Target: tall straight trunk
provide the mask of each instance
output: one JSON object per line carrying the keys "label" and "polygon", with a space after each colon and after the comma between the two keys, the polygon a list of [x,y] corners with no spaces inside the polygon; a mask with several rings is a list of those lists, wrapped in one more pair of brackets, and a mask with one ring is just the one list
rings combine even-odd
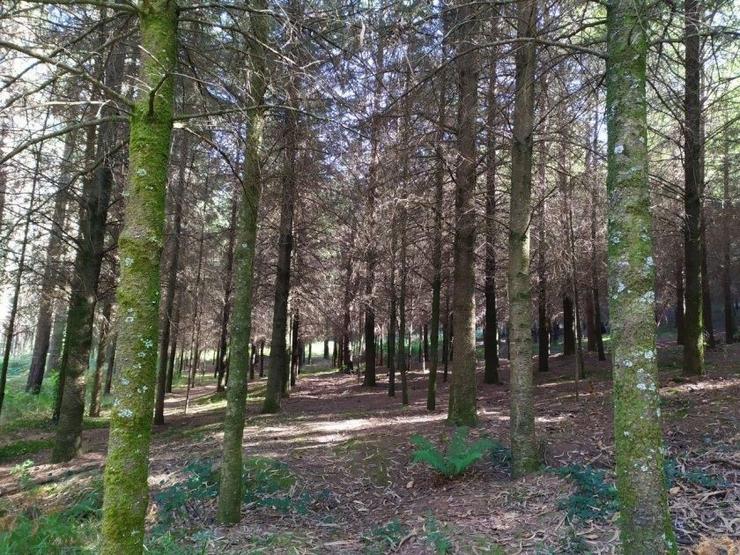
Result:
{"label": "tall straight trunk", "polygon": [[702,210],[701,239],[701,265],[702,303],[702,314],[704,333],[707,348],[713,348],[717,345],[714,336],[713,317],[710,282],[707,265],[706,226],[706,214]]}
{"label": "tall straight trunk", "polygon": [[612,0],[607,10],[607,91],[608,169],[607,186],[609,198],[608,227],[609,304],[612,336],[615,457],[620,515],[619,521],[622,550],[625,555],[676,553],[677,547],[668,510],[661,431],[657,364],[654,284],[655,272],[653,260],[651,198],[648,177],[646,79],[647,30],[650,24],[648,4],[643,0]]}
{"label": "tall straight trunk", "polygon": [[236,269],[234,276],[234,303],[228,366],[227,408],[224,423],[223,455],[218,502],[218,521],[225,524],[239,522],[243,495],[242,462],[243,450],[242,446],[247,392],[247,379],[249,367],[249,350],[251,331],[253,282],[259,202],[262,186],[261,160],[265,114],[263,103],[267,87],[267,44],[269,32],[269,17],[266,0],[254,0],[249,4],[252,9],[249,16],[252,38],[248,43],[251,70],[250,77],[250,100],[254,107],[247,112],[247,132],[241,200],[238,221],[235,253]]}
{"label": "tall straight trunk", "polygon": [[[409,361],[407,357],[406,344],[406,311],[407,289],[407,250],[408,237],[407,228],[407,211],[404,198],[401,204],[399,216],[399,222],[401,243],[400,248],[400,276],[399,299],[398,365],[401,375],[401,383],[402,405],[409,405],[407,372],[409,368]],[[403,143],[402,149],[406,147],[407,143]],[[407,349],[411,349],[410,341]]]}
{"label": "tall straight trunk", "polygon": [[723,144],[722,179],[723,187],[723,229],[722,252],[722,283],[724,315],[725,343],[729,344],[734,342],[737,329],[733,305],[732,292],[732,259],[731,255],[733,238],[731,233],[730,224],[733,213],[733,203],[730,191],[730,159],[729,148],[730,144],[729,137],[724,137]]}
{"label": "tall straight trunk", "polygon": [[54,298],[61,274],[60,261],[63,251],[63,238],[68,199],[68,191],[72,178],[72,169],[71,164],[77,137],[77,133],[69,133],[65,138],[65,143],[58,188],[55,195],[52,223],[46,249],[46,259],[40,289],[40,296],[36,324],[35,339],[28,379],[26,386],[26,391],[36,394],[40,392],[46,367],[47,357],[49,350],[52,325]]}
{"label": "tall straight trunk", "polygon": [[119,315],[117,350],[118,374],[115,399],[112,411],[105,471],[101,552],[105,555],[143,552],[144,524],[149,498],[147,481],[149,452],[157,361],[160,285],[160,265],[165,217],[165,201],[172,123],[174,90],[171,76],[175,66],[177,46],[177,5],[171,0],[144,0],[139,13],[140,42],[142,54],[139,84],[150,93],[140,95],[136,100],[130,122],[129,157],[129,172],[123,230],[119,242],[121,277],[117,292]]}
{"label": "tall straight trunk", "polygon": [[587,290],[587,294],[585,296],[585,309],[587,349],[590,352],[596,352],[596,332],[594,318],[593,296],[591,292]]}
{"label": "tall straight trunk", "polygon": [[186,170],[189,166],[190,152],[190,146],[189,133],[186,132],[180,140],[178,177],[172,201],[174,212],[173,218],[167,281],[165,288],[165,300],[161,318],[157,375],[157,385],[155,401],[154,423],[160,425],[164,424],[164,403],[167,390],[167,374],[169,358],[168,357],[172,327],[174,304],[177,287],[177,277],[179,269],[180,241],[182,229],[183,199],[186,181]]}
{"label": "tall straight trunk", "polygon": [[539,212],[539,219],[537,243],[537,273],[538,285],[537,289],[538,327],[538,371],[543,372],[549,371],[549,358],[550,352],[549,331],[549,320],[547,308],[547,276],[545,262],[545,238],[546,226],[545,222],[546,206],[546,199],[543,199]]}
{"label": "tall straight trunk", "polygon": [[111,329],[112,299],[106,299],[101,313],[97,351],[94,364],[93,381],[90,400],[89,417],[96,417],[100,416],[102,400],[103,370],[105,363],[108,343]]}
{"label": "tall straight trunk", "polygon": [[568,289],[563,295],[563,354],[569,356],[574,354],[576,345],[575,338],[574,307],[571,288],[569,286]]}
{"label": "tall straight trunk", "polygon": [[[236,223],[238,212],[238,205],[236,192],[232,202],[232,208],[226,257],[226,266],[224,274],[224,302],[221,319],[221,325],[218,348],[218,354],[215,367],[215,371],[217,379],[217,391],[223,391],[224,387],[223,382],[225,375],[228,346],[228,330],[231,313],[233,282],[234,253],[236,234]],[[254,378],[253,371],[254,367],[252,364],[251,369],[252,373],[250,379]],[[253,354],[255,353],[253,344]]]}
{"label": "tall straight trunk", "polygon": [[[260,343],[259,358],[260,356],[260,367],[259,376],[260,378],[264,377],[264,355],[265,341],[263,338]],[[336,345],[335,348],[336,350]],[[227,366],[228,368],[228,363]]]}
{"label": "tall straight trunk", "polygon": [[205,231],[205,217],[201,222],[201,226],[198,243],[198,249],[195,282],[195,286],[193,294],[193,320],[191,332],[191,350],[192,356],[189,367],[184,410],[186,415],[189,408],[191,389],[195,386],[195,382],[200,361],[201,349],[201,337],[202,295],[201,291],[202,283]]}
{"label": "tall straight trunk", "polygon": [[354,246],[354,234],[352,234],[350,240],[350,248],[346,257],[344,272],[345,276],[344,281],[344,289],[341,344],[340,355],[340,362],[341,370],[345,372],[350,372],[352,361],[350,341],[351,341],[351,302],[353,294],[352,288],[353,266],[353,262],[351,254],[349,254]]}
{"label": "tall straight trunk", "polygon": [[[599,259],[597,255],[597,214],[596,209],[598,198],[598,193],[596,187],[594,187],[591,208],[591,290],[588,296],[592,301],[592,308],[595,345],[598,356],[598,360],[602,361],[606,360],[602,331],[601,307],[599,289],[600,272],[599,270],[600,266]],[[595,124],[594,137],[594,143],[597,147],[597,127]]]}
{"label": "tall straight trunk", "polygon": [[375,210],[380,160],[379,146],[381,126],[381,120],[379,112],[379,104],[383,90],[383,83],[384,47],[382,37],[378,37],[375,55],[375,81],[373,94],[370,139],[371,158],[368,179],[367,202],[367,237],[365,305],[365,365],[363,379],[363,386],[376,386],[375,320],[375,309],[374,305],[375,285],[375,270],[377,255],[377,250],[375,238],[377,224]]}
{"label": "tall straight trunk", "polygon": [[[288,314],[288,304],[290,293],[290,271],[293,242],[293,223],[296,189],[296,161],[298,124],[297,113],[293,110],[286,110],[284,116],[285,159],[282,180],[282,194],[278,249],[277,274],[276,272],[270,364],[264,402],[262,408],[262,413],[275,413],[280,411],[281,398],[286,392],[284,385],[288,383],[289,362],[286,341]],[[291,85],[291,102],[293,106],[297,105],[295,85]]]}
{"label": "tall straight trunk", "polygon": [[[442,70],[440,78],[438,107],[437,116],[437,130],[435,136],[434,211],[433,222],[432,267],[432,299],[430,329],[431,337],[430,370],[427,395],[427,409],[431,411],[436,409],[436,394],[439,359],[440,309],[442,279],[442,232],[444,201],[444,191],[445,161],[443,152],[444,128],[446,122],[447,88],[447,71]],[[391,348],[390,335],[389,337],[389,349]],[[389,351],[389,364],[392,359]],[[447,53],[443,50],[443,56]]]}
{"label": "tall straight trunk", "polygon": [[701,178],[701,107],[700,90],[701,70],[699,24],[700,13],[699,0],[685,0],[685,35],[684,39],[685,55],[684,150],[684,224],[685,300],[683,370],[686,375],[702,375],[704,371],[704,344],[702,284],[701,219],[702,208],[701,193],[702,189]]}
{"label": "tall straight trunk", "polygon": [[180,325],[180,316],[182,308],[183,287],[177,288],[177,298],[172,319],[169,324],[171,329],[171,337],[169,344],[165,390],[166,393],[172,393],[174,375],[175,361],[180,333],[179,329]]}
{"label": "tall straight trunk", "polygon": [[[15,329],[21,290],[23,282],[23,275],[30,234],[31,222],[41,169],[41,150],[43,146],[43,142],[37,146],[34,171],[28,209],[24,223],[23,235],[11,300],[5,330],[5,342],[2,362],[0,368],[0,414],[3,407],[9,362],[15,336]],[[48,121],[48,111],[44,126],[44,130]]]}
{"label": "tall straight trunk", "polygon": [[106,344],[106,351],[105,355],[106,367],[106,374],[103,392],[106,395],[111,395],[112,381],[115,368],[115,358],[117,341],[116,322],[111,323],[111,333]]}
{"label": "tall straight trunk", "polygon": [[484,381],[488,384],[496,384],[500,383],[498,371],[499,366],[498,351],[498,331],[496,293],[496,218],[496,162],[496,128],[498,105],[496,99],[497,65],[495,51],[488,88],[487,105],[486,186],[485,257],[485,281],[484,285],[485,297],[484,361],[485,366]]}
{"label": "tall straight trunk", "polygon": [[684,274],[684,260],[682,255],[676,257],[675,279],[676,285],[676,325],[677,331],[676,342],[681,345],[685,344],[685,313],[684,308],[685,304],[685,294],[683,274]]}
{"label": "tall straight trunk", "polygon": [[[512,455],[512,474],[516,477],[532,472],[540,466],[534,423],[533,372],[531,357],[531,292],[529,274],[530,250],[529,229],[532,176],[532,157],[536,53],[535,42],[527,41],[515,51],[516,73],[511,172],[511,189],[508,286],[510,306],[509,345],[511,401],[510,431]],[[517,36],[521,39],[533,38],[536,33],[537,0],[517,0]]]}
{"label": "tall straight trunk", "polygon": [[295,387],[299,370],[301,363],[302,350],[300,340],[300,317],[297,310],[294,316],[293,315],[291,330],[291,354],[290,377],[290,382],[291,388]]}
{"label": "tall straight trunk", "polygon": [[[323,359],[327,361],[330,357],[329,345],[329,341],[328,339],[324,339]],[[381,359],[382,357],[382,347],[381,349]],[[382,365],[382,360],[381,363]]]}
{"label": "tall straight trunk", "polygon": [[395,275],[396,259],[397,241],[396,214],[391,215],[391,233],[390,264],[389,289],[390,300],[388,334],[388,394],[391,398],[395,396],[395,390],[396,366],[397,362],[396,353],[397,300]]}
{"label": "tall straight trunk", "polygon": [[453,359],[452,380],[449,399],[448,420],[455,425],[475,425],[477,421],[475,316],[475,244],[476,238],[475,213],[476,159],[476,114],[477,110],[478,62],[475,48],[477,27],[476,5],[459,0],[454,5],[457,27],[455,31],[456,61],[459,95],[457,121],[457,158],[455,195],[456,199],[455,214],[453,309],[455,316],[456,334],[455,351],[457,356]]}
{"label": "tall straight trunk", "polygon": [[[104,160],[89,178],[85,178],[81,199],[79,232],[65,336],[60,382],[59,420],[52,455],[52,462],[68,461],[80,453],[85,397],[85,374],[88,369],[93,337],[93,330],[98,283],[103,259],[107,215],[113,180],[112,165],[107,159],[115,144],[115,125],[109,121],[98,127],[94,158]],[[117,48],[105,69],[104,82],[114,90],[120,90],[124,63],[124,52]],[[103,108],[103,114],[109,114],[114,108],[107,106]],[[127,264],[125,257],[121,257],[122,263]]]}

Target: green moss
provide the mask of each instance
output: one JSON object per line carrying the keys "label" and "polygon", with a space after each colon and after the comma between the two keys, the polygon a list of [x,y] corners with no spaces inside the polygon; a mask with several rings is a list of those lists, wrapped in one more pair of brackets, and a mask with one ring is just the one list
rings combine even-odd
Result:
{"label": "green moss", "polygon": [[34,454],[52,447],[53,443],[52,439],[38,439],[34,440],[19,440],[12,443],[0,446],[0,463],[22,456]]}

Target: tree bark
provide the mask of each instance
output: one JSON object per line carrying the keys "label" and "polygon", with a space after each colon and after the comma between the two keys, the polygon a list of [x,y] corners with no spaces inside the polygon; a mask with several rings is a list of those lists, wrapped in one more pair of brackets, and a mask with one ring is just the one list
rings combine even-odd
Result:
{"label": "tree bark", "polygon": [[457,121],[457,159],[455,193],[456,200],[455,215],[453,310],[455,315],[456,337],[449,401],[448,420],[455,425],[475,425],[477,420],[475,313],[475,257],[474,253],[476,237],[475,218],[476,155],[476,116],[477,108],[478,64],[474,36],[477,30],[476,5],[459,0],[454,5],[456,22],[455,39],[459,97]]}
{"label": "tree bark", "polygon": [[698,34],[700,11],[698,0],[687,0],[685,4],[685,69],[684,138],[684,176],[685,180],[684,201],[684,227],[685,299],[683,369],[685,375],[702,375],[704,371],[704,337],[702,309],[702,284],[701,265],[702,261],[701,244],[701,142],[701,110],[700,87],[701,72],[700,49],[700,38]]}
{"label": "tree bark", "polygon": [[157,360],[161,255],[165,217],[165,200],[172,124],[174,93],[172,78],[177,53],[177,5],[171,0],[144,0],[139,13],[140,44],[142,52],[139,83],[150,94],[141,94],[136,100],[130,122],[129,157],[129,174],[123,230],[119,242],[121,277],[118,289],[119,323],[117,347],[118,373],[115,398],[111,416],[108,450],[104,475],[104,491],[101,553],[105,555],[142,553],[144,537],[144,523],[149,499],[147,477]]}
{"label": "tree bark", "polygon": [[[508,288],[510,305],[509,350],[511,381],[511,406],[510,429],[512,456],[512,476],[518,477],[533,471],[539,467],[540,463],[534,424],[533,372],[531,358],[532,344],[530,331],[531,315],[531,289],[529,277],[530,248],[529,231],[532,175],[532,158],[536,53],[535,42],[527,41],[517,48],[515,57],[516,69],[514,118],[512,145]],[[517,0],[517,36],[522,39],[534,37],[536,33],[536,21],[537,5],[536,0]]]}
{"label": "tree bark", "polygon": [[270,15],[266,14],[267,6],[266,0],[254,0],[249,4],[252,9],[249,15],[252,38],[248,43],[250,68],[250,100],[254,107],[247,112],[247,133],[242,186],[242,196],[238,222],[235,255],[236,264],[233,317],[231,325],[231,341],[228,368],[227,408],[224,423],[223,457],[218,502],[218,521],[225,524],[235,523],[240,520],[243,491],[242,464],[243,450],[242,446],[247,392],[247,378],[249,367],[249,348],[251,335],[254,262],[256,243],[259,201],[262,187],[261,165],[265,110],[263,103],[268,83],[267,60]]}
{"label": "tree bark", "polygon": [[725,344],[734,343],[737,331],[732,294],[732,279],[733,273],[731,252],[733,239],[730,227],[733,214],[733,203],[730,191],[730,155],[729,151],[730,143],[729,137],[725,137],[723,141],[722,179],[723,185],[723,221],[722,262],[722,283],[724,312]]}
{"label": "tree bark", "polygon": [[186,170],[189,165],[190,156],[190,146],[189,133],[185,132],[180,141],[179,164],[177,183],[174,193],[173,204],[174,210],[167,281],[165,291],[165,302],[160,327],[160,334],[155,405],[154,423],[160,425],[164,424],[164,403],[167,390],[167,373],[169,358],[168,357],[173,318],[174,304],[177,287],[177,278],[179,269],[180,241],[182,229],[183,199],[186,182]]}
{"label": "tree bark", "polygon": [[609,197],[608,230],[609,295],[612,338],[614,389],[614,428],[617,487],[620,510],[620,534],[624,555],[676,553],[677,549],[668,509],[663,462],[656,343],[653,248],[651,237],[652,222],[650,188],[648,178],[646,77],[646,60],[650,14],[644,0],[613,0],[609,5],[607,14],[607,86],[608,170],[607,185]]}
{"label": "tree bark", "polygon": [[[238,209],[237,192],[235,191],[233,200],[230,220],[229,235],[226,257],[226,266],[224,274],[224,302],[222,311],[218,350],[218,354],[215,371],[217,379],[217,391],[224,391],[224,382],[226,367],[226,361],[228,349],[228,330],[232,307],[233,275],[236,232]],[[251,379],[253,379],[254,366],[251,365]],[[255,353],[253,344],[253,354]]]}

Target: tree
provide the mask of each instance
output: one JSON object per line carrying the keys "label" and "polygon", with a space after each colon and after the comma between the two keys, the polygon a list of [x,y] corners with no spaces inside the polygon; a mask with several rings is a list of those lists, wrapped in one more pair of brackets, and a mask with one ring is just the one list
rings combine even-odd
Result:
{"label": "tree", "polygon": [[253,108],[247,112],[248,126],[242,185],[242,198],[237,227],[235,284],[229,367],[229,379],[227,393],[227,408],[224,420],[224,439],[218,505],[218,517],[220,522],[228,524],[239,522],[242,499],[242,445],[249,364],[249,350],[252,322],[253,284],[259,201],[262,187],[262,149],[265,114],[263,103],[267,88],[267,48],[269,33],[269,19],[266,0],[254,0],[251,5],[255,8],[248,16],[253,37],[248,43],[249,61],[251,68],[249,90]]}
{"label": "tree", "polygon": [[663,465],[664,457],[661,433],[656,340],[653,248],[651,234],[650,191],[648,179],[646,81],[645,77],[650,11],[645,1],[613,0],[609,5],[607,19],[607,87],[608,169],[607,186],[609,198],[608,229],[609,303],[611,318],[614,388],[614,428],[618,499],[620,507],[620,535],[623,552],[627,555],[650,553],[677,553],[677,546],[670,522]]}
{"label": "tree", "polygon": [[475,261],[474,252],[476,236],[474,196],[476,181],[476,139],[475,124],[477,105],[478,68],[474,37],[477,29],[477,8],[461,0],[454,4],[456,66],[459,92],[457,122],[457,154],[455,184],[455,220],[453,310],[455,317],[455,355],[453,363],[448,412],[448,420],[457,425],[474,425],[477,420],[475,340]]}
{"label": "tree", "polygon": [[[508,285],[509,289],[510,325],[511,411],[510,430],[512,454],[512,473],[516,478],[537,469],[540,464],[534,426],[534,408],[530,329],[531,317],[531,290],[529,276],[529,227],[532,177],[532,159],[534,104],[534,84],[536,47],[533,40],[529,40],[517,49],[514,118],[512,142]],[[517,0],[517,38],[530,39],[535,36],[537,5],[536,0]]]}
{"label": "tree", "polygon": [[173,115],[174,89],[172,79],[177,53],[177,4],[171,0],[143,0],[139,7],[139,28],[142,57],[139,73],[140,84],[147,92],[138,96],[130,119],[129,168],[123,229],[119,241],[121,276],[117,294],[120,316],[117,345],[118,376],[110,425],[108,452],[105,466],[102,535],[102,554],[142,553],[144,536],[144,523],[149,499],[147,477],[156,372],[159,323],[160,276],[159,268],[163,241],[165,201]]}

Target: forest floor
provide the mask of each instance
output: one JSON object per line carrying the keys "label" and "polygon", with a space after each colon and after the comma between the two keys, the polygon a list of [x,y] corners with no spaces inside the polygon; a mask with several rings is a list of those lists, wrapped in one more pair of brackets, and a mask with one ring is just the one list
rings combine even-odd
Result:
{"label": "forest floor", "polygon": [[[457,479],[442,479],[424,464],[412,462],[411,435],[422,434],[436,444],[444,444],[453,432],[445,421],[448,387],[440,378],[437,412],[426,411],[426,375],[418,368],[409,373],[410,406],[388,396],[383,371],[376,388],[362,387],[355,375],[343,375],[317,364],[308,367],[278,415],[259,415],[265,380],[252,382],[244,438],[246,494],[242,523],[229,529],[214,524],[216,466],[219,460],[224,399],[209,378],[201,378],[184,415],[184,391],[178,389],[167,404],[167,424],[155,428],[151,458],[150,484],[154,502],[148,518],[151,539],[147,552],[166,553],[614,553],[617,545],[611,420],[610,367],[588,352],[585,362],[589,378],[581,381],[577,400],[572,379],[574,357],[552,356],[549,372],[535,375],[537,430],[546,467],[540,472],[513,482],[507,468],[509,392],[506,385],[478,384],[480,425],[470,432],[473,438],[485,436],[501,441],[500,447]],[[707,352],[707,377],[687,381],[680,378],[680,349],[667,343],[660,348],[662,414],[669,457],[670,507],[680,546],[685,553],[737,553],[740,537],[740,453],[738,449],[738,400],[740,396],[740,344]],[[96,542],[101,476],[108,430],[93,423],[84,431],[85,453],[67,465],[48,465],[51,428],[4,425],[0,450],[0,532],[0,552],[16,552],[26,541],[30,552],[83,552]],[[508,383],[508,364],[504,359],[500,375]],[[55,550],[62,542],[70,551]]]}

